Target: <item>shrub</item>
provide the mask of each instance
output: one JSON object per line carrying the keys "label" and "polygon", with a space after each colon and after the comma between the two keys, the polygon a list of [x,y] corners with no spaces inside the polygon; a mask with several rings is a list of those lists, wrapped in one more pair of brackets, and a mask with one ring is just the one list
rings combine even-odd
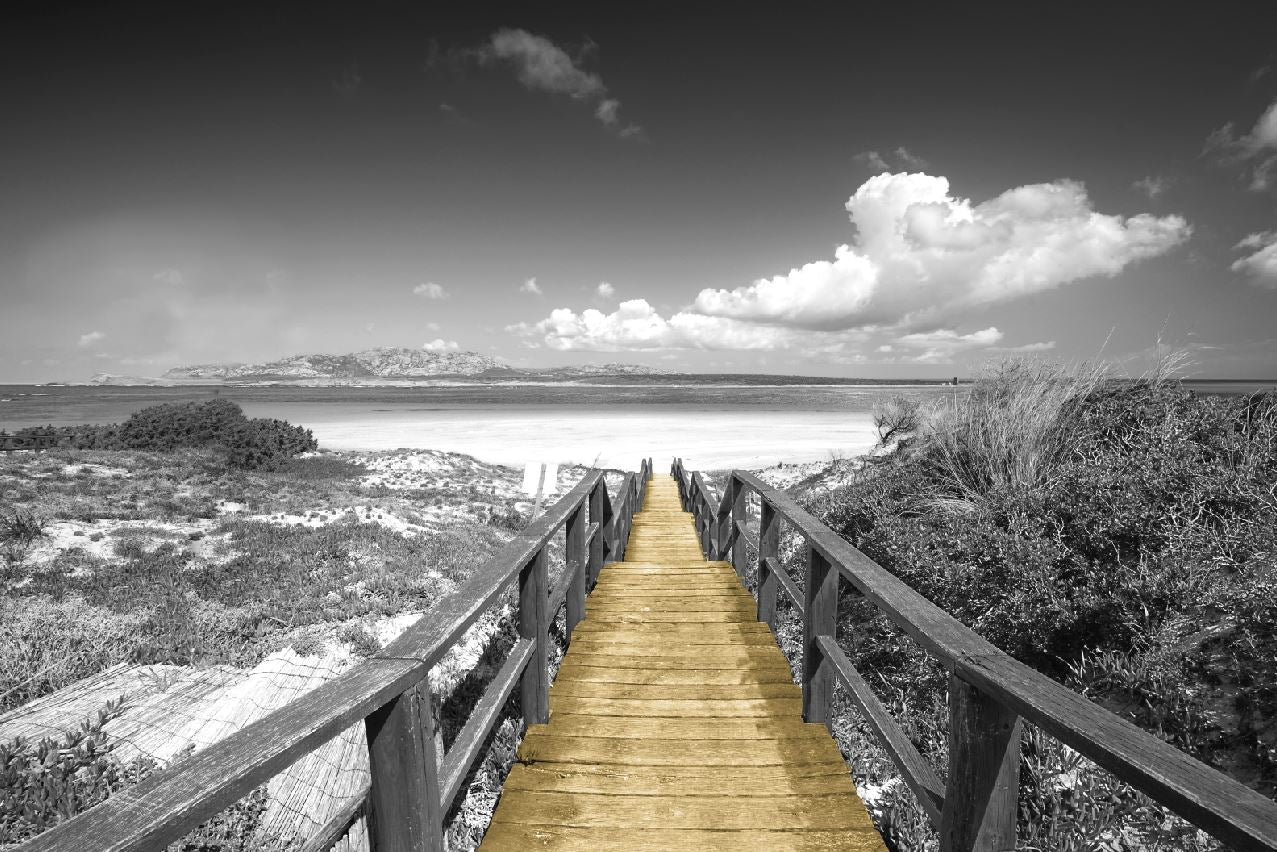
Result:
{"label": "shrub", "polygon": [[[146,408],[134,413],[124,424],[114,425],[50,427],[72,447],[77,449],[142,450],[169,452],[182,448],[213,448],[223,452],[230,466],[246,469],[276,470],[292,457],[300,453],[317,449],[318,445],[310,430],[277,419],[247,418],[238,405],[227,400],[215,399],[201,403],[163,404]],[[48,431],[43,429],[22,432]]]}
{"label": "shrub", "polygon": [[[967,397],[932,413],[916,439],[850,486],[810,501],[813,512],[876,561],[1005,651],[1082,691],[1115,712],[1269,795],[1277,793],[1277,532],[1277,400],[1271,394],[1239,398],[1197,396],[1161,376],[1126,382],[1104,380],[1099,365],[1070,370],[1020,362],[1001,365],[983,376]],[[843,603],[855,615],[855,661],[868,678],[901,686],[900,706],[931,708],[944,683],[922,675],[913,650],[863,604]],[[1145,819],[1146,805],[1134,801],[1113,812],[1113,820]],[[1085,840],[1061,846],[1066,829],[1050,829],[1056,838],[1039,848],[1091,848]],[[1052,826],[1081,825],[1062,811],[1050,816]],[[1079,794],[1067,808],[1094,806]]]}

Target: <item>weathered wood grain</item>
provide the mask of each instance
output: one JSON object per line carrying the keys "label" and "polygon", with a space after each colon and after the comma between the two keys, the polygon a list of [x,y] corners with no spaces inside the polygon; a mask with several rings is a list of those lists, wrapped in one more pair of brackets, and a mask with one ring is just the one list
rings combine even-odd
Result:
{"label": "weathered wood grain", "polygon": [[945,787],[930,764],[920,754],[896,721],[881,703],[846,655],[830,636],[817,639],[823,654],[833,665],[854,703],[896,765],[908,785],[934,825],[939,826],[945,795]]}
{"label": "weathered wood grain", "polygon": [[761,829],[799,829],[862,830],[868,818],[864,812],[837,806],[845,794],[836,796],[704,797],[602,795],[583,793],[571,794],[527,791],[520,795],[504,798],[493,819],[494,824],[511,823],[565,826],[628,828],[711,828],[717,830]]}
{"label": "weathered wood grain", "polygon": [[499,719],[503,708],[514,689],[521,681],[523,672],[535,654],[535,644],[522,638],[512,648],[509,656],[476,705],[461,732],[457,735],[443,761],[441,789],[441,800],[445,810],[450,807],[489,734]]}
{"label": "weathered wood grain", "polygon": [[950,711],[949,740],[949,784],[939,825],[941,852],[978,852],[1015,848],[1021,724],[1017,715],[955,676],[950,677],[949,692]]}
{"label": "weathered wood grain", "polygon": [[549,714],[548,699],[549,686],[548,663],[548,630],[549,620],[546,581],[545,550],[539,550],[520,572],[519,591],[518,631],[521,638],[532,644],[531,659],[524,668],[521,680],[521,705],[525,721],[529,724],[545,722]]}
{"label": "weathered wood grain", "polygon": [[580,665],[576,660],[568,659],[560,668],[555,682],[570,680],[596,682],[652,684],[698,684],[715,685],[761,683],[792,683],[792,674],[789,665],[785,663],[763,666],[756,664],[715,669],[689,667],[675,668],[652,668],[635,664],[627,666],[615,665],[610,662],[602,665]]}
{"label": "weathered wood grain", "polygon": [[[553,718],[553,730],[561,735],[571,736],[612,738],[702,740],[740,740],[829,738],[823,725],[805,723],[796,718],[720,717],[700,718],[656,719],[641,717],[624,717],[579,715],[556,713]],[[538,725],[529,727],[529,733],[550,731],[550,725]],[[840,773],[846,778],[846,771]]]}
{"label": "weathered wood grain", "polygon": [[700,684],[633,684],[583,681],[569,679],[555,684],[551,691],[552,708],[557,698],[567,696],[589,698],[660,700],[731,700],[765,698],[801,698],[801,690],[796,684],[775,682],[767,683],[716,685]]}
{"label": "weathered wood grain", "polygon": [[492,838],[484,847],[498,851],[525,852],[529,849],[550,849],[565,852],[632,852],[637,848],[655,850],[688,849],[709,852],[739,852],[743,850],[767,850],[771,852],[864,852],[880,850],[881,838],[862,829],[855,832],[841,831],[744,830],[734,831],[714,829],[646,829],[639,832],[632,828],[565,827],[515,824],[494,825],[488,836]]}
{"label": "weathered wood grain", "polygon": [[[586,550],[586,514],[584,505],[577,507],[566,521],[565,540],[565,565],[564,572],[569,578],[567,593],[567,610],[565,616],[565,626],[569,640],[576,626],[585,616],[587,584],[589,579],[585,575],[587,559]],[[550,607],[551,618],[557,612],[557,608]]]}
{"label": "weathered wood grain", "polygon": [[803,628],[803,668],[802,679],[804,720],[810,722],[830,721],[829,709],[833,691],[833,668],[823,653],[817,639],[822,636],[834,637],[836,627],[837,596],[839,575],[827,558],[808,545]]}
{"label": "weathered wood grain", "polygon": [[524,763],[539,764],[547,762],[596,765],[703,766],[791,766],[815,763],[827,764],[842,758],[831,738],[706,740],[702,741],[685,740],[584,737],[564,736],[545,733],[528,733],[520,747],[519,756]]}
{"label": "weathered wood grain", "polygon": [[367,819],[371,846],[381,852],[445,852],[442,829],[443,813],[440,796],[438,756],[435,743],[435,723],[428,681],[422,681],[373,713],[365,721],[370,760],[371,784],[367,802]]}

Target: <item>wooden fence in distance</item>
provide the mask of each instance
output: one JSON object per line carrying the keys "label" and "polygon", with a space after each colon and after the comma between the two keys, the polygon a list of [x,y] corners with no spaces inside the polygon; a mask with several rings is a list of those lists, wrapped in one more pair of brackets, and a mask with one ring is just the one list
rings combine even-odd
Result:
{"label": "wooden fence in distance", "polygon": [[59,438],[55,432],[28,431],[21,434],[11,434],[0,431],[0,452],[9,452],[25,450],[42,450],[56,448],[59,444]]}
{"label": "wooden fence in distance", "polygon": [[[803,627],[802,672],[803,708],[806,721],[827,721],[835,680],[841,682],[941,835],[941,850],[1002,850],[1015,848],[1021,720],[1027,720],[1180,816],[1237,850],[1277,850],[1277,803],[1200,762],[1007,655],[882,568],[804,510],[792,498],[745,471],[732,471],[720,501],[710,490],[699,472],[689,473],[677,459],[672,467],[687,511],[692,512],[708,559],[730,559],[742,579],[747,575],[748,494],[757,494],[760,504],[757,531],[757,616],[775,629],[777,595],[783,591],[801,615]],[[841,579],[950,670],[949,784],[945,785],[868,686],[838,643],[836,614]],[[779,563],[780,523],[784,520],[805,542],[806,567],[802,590]]]}
{"label": "wooden fence in distance", "polygon": [[[364,721],[370,757],[371,786],[365,798],[357,798],[303,847],[308,852],[324,851],[341,838],[360,815],[366,815],[373,848],[380,852],[443,851],[443,818],[516,688],[527,724],[548,721],[548,630],[565,605],[568,636],[584,615],[585,597],[605,562],[622,558],[635,511],[641,506],[653,463],[644,459],[638,473],[626,474],[614,505],[600,472],[592,472],[459,587],[380,652],[290,704],[16,848],[22,852],[141,852],[165,848],[352,724]],[[428,675],[431,669],[513,582],[518,588],[518,640],[446,754],[438,754]],[[552,589],[547,582],[546,546],[559,531],[565,535],[566,568]]]}

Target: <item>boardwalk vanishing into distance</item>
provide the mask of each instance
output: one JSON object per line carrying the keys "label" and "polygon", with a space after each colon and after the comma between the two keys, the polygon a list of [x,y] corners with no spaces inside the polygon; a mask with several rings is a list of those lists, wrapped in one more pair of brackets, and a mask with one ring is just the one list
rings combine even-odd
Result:
{"label": "boardwalk vanishing into distance", "polygon": [[[1009,656],[883,569],[777,489],[747,471],[731,471],[720,495],[675,459],[670,478],[654,476],[650,458],[610,493],[602,471],[593,471],[394,642],[291,703],[15,848],[24,852],[156,852],[175,842],[336,736],[356,734],[367,741],[369,787],[335,803],[313,835],[284,839],[290,851],[444,852],[444,821],[516,693],[526,732],[482,846],[486,849],[641,850],[718,849],[801,850],[881,850],[885,847],[854,788],[847,765],[827,730],[835,688],[841,689],[889,756],[939,835],[940,852],[996,852],[1016,847],[1021,735],[1027,723],[1067,745],[1162,806],[1237,850],[1277,852],[1277,804]],[[949,672],[948,769],[943,780],[871,689],[840,644],[837,602],[847,594],[859,594]],[[514,590],[518,638],[445,753],[435,716],[430,671],[487,610],[505,605]],[[803,627],[796,679],[773,637],[781,595]],[[551,689],[550,630],[562,612],[568,647]],[[562,535],[563,568],[550,583],[549,553]],[[796,547],[781,548],[782,525]]]}
{"label": "boardwalk vanishing into distance", "polygon": [[642,509],[635,517],[624,560],[604,567],[550,692],[550,723],[529,727],[481,850],[548,848],[579,850],[668,849],[761,849],[884,850],[883,843],[856,792],[844,760],[824,724],[802,722],[802,694],[767,625],[756,620],[755,603],[728,561],[705,561],[691,514],[682,510],[679,489],[671,477],[651,481]]}

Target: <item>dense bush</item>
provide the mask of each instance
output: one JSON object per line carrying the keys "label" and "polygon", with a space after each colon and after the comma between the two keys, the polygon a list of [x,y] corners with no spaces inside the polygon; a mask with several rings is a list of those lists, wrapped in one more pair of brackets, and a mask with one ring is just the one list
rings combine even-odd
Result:
{"label": "dense bush", "polygon": [[277,470],[296,454],[317,449],[318,445],[310,430],[277,419],[247,418],[237,404],[226,400],[215,399],[201,403],[163,404],[146,408],[135,413],[123,424],[69,426],[22,430],[19,434],[53,431],[65,445],[78,449],[173,451],[182,448],[213,448],[224,452],[229,465],[245,469]]}
{"label": "dense bush", "polygon": [[[137,759],[124,764],[112,754],[115,743],[103,730],[103,726],[122,711],[122,701],[110,702],[91,719],[59,739],[46,738],[34,742],[22,738],[0,743],[0,846],[22,842],[98,804],[125,787],[134,786],[159,768],[152,760]],[[254,836],[267,803],[266,788],[260,788],[206,822],[169,848],[169,852],[246,852],[259,847]]]}
{"label": "dense bush", "polygon": [[[1093,370],[1071,371],[1015,363],[996,369],[977,383],[969,397],[930,413],[913,442],[850,486],[814,502],[811,508],[861,550],[1004,650],[1271,796],[1277,789],[1277,399],[1270,394],[1244,398],[1197,396],[1172,381],[1103,382]],[[944,677],[928,675],[915,649],[863,603],[847,602],[843,607],[855,621],[857,665],[906,690],[896,705],[943,708]]]}

